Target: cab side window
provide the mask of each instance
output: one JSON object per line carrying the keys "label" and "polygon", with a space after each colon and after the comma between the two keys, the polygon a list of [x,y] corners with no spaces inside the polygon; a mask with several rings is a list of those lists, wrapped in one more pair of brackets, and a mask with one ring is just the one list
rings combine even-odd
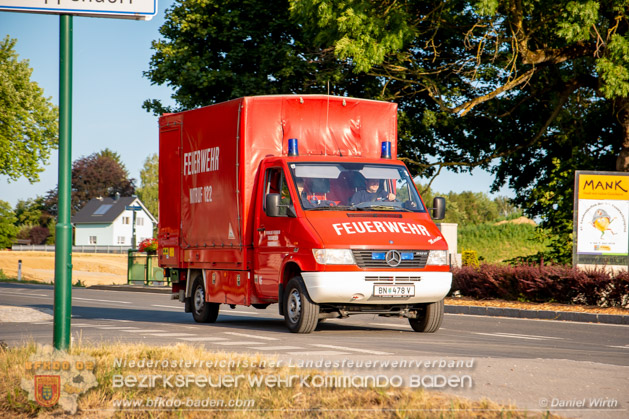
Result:
{"label": "cab side window", "polygon": [[[285,176],[281,168],[269,168],[265,174],[265,196],[263,200],[263,206],[266,206],[266,195],[271,194],[280,194],[280,201],[279,216],[287,216],[288,206],[292,205],[292,202]],[[267,209],[263,207],[265,211]]]}

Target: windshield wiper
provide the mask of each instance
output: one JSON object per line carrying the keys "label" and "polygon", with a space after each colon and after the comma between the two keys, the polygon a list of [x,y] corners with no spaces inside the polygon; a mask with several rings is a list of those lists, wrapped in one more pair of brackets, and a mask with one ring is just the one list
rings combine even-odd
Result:
{"label": "windshield wiper", "polygon": [[367,206],[355,207],[358,209],[365,211],[396,211],[413,212],[413,211],[405,208],[396,206],[378,205],[369,205],[371,206]]}
{"label": "windshield wiper", "polygon": [[320,206],[316,207],[304,208],[304,210],[309,211],[318,211],[333,210],[337,210],[342,207],[336,206]]}

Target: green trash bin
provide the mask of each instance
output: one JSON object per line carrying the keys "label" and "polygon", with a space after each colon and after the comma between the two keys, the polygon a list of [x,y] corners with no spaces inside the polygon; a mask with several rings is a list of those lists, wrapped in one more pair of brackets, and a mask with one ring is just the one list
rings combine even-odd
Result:
{"label": "green trash bin", "polygon": [[158,263],[158,258],[156,254],[149,254],[145,252],[140,252],[130,249],[128,252],[128,284],[143,285],[157,285],[170,285],[170,278],[164,278],[163,270]]}
{"label": "green trash bin", "polygon": [[128,252],[128,273],[127,277],[128,281],[128,284],[134,285],[138,285],[147,284],[146,272],[147,258],[147,254],[143,252],[139,252],[135,250],[131,249]]}

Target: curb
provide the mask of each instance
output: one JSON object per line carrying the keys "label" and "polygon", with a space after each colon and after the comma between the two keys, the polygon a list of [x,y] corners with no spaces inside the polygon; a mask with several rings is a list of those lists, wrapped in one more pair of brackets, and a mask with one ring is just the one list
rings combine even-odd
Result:
{"label": "curb", "polygon": [[452,314],[477,315],[514,318],[551,320],[596,323],[623,325],[629,325],[629,316],[625,315],[616,315],[592,313],[556,311],[544,310],[528,310],[509,308],[504,308],[476,306],[445,305],[445,313]]}
{"label": "curb", "polygon": [[[476,306],[445,305],[445,313],[450,314],[476,315],[498,317],[563,321],[624,325],[629,325],[629,315],[616,315],[592,313],[574,312],[543,310],[530,310],[507,308]],[[101,290],[108,290],[138,292],[146,292],[167,294],[171,294],[171,289],[168,287],[151,287],[140,285],[97,285],[88,287],[88,289]]]}
{"label": "curb", "polygon": [[131,285],[94,285],[92,286],[86,287],[86,289],[95,290],[123,291],[130,292],[146,292],[150,293],[171,294],[172,292],[171,287],[157,286]]}

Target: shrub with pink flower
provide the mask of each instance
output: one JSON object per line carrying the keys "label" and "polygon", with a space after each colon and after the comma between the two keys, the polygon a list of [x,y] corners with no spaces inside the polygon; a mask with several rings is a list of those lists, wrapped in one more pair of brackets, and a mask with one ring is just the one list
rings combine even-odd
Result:
{"label": "shrub with pink flower", "polygon": [[158,244],[156,239],[154,238],[148,238],[139,243],[139,251],[141,252],[154,253],[157,251]]}

